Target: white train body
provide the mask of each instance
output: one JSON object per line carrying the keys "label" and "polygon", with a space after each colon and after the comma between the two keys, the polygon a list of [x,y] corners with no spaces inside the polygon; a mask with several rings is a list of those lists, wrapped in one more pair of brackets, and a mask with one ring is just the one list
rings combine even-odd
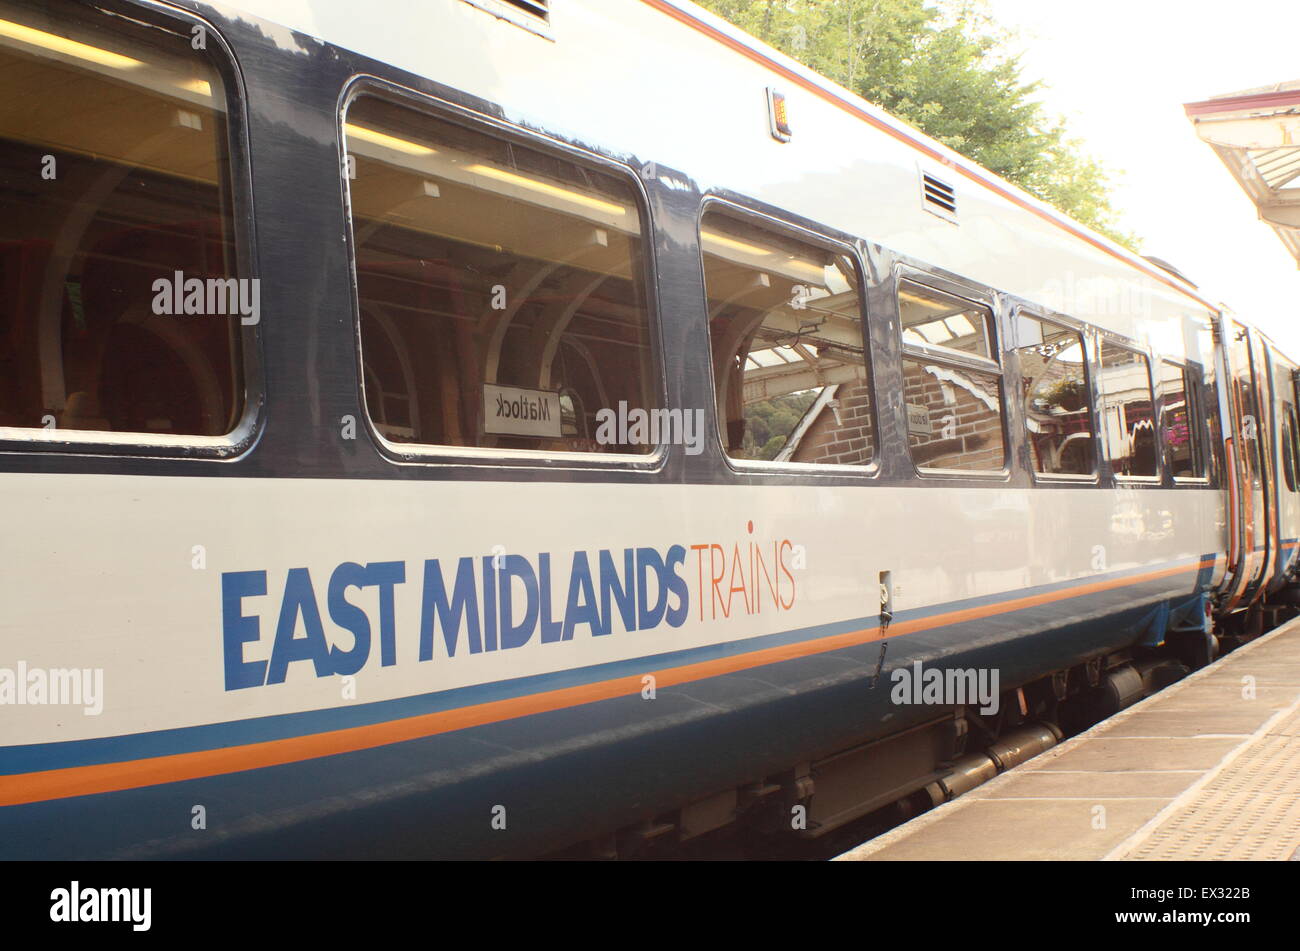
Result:
{"label": "white train body", "polygon": [[[31,422],[0,427],[0,838],[15,855],[356,854],[391,835],[398,854],[518,854],[559,847],[745,788],[910,730],[937,736],[954,721],[953,707],[898,708],[876,680],[912,662],[997,670],[1006,695],[1055,674],[1208,634],[1207,604],[1245,631],[1286,587],[1300,529],[1300,498],[1283,477],[1293,366],[1251,330],[1252,364],[1223,342],[1238,326],[1182,278],[1134,255],[689,3],[666,0],[554,0],[544,21],[507,2],[371,0],[367,5],[258,1],[165,4],[116,2],[184,35],[201,26],[226,82],[238,275],[261,280],[259,321],[234,332],[244,346],[244,413],[225,433],[182,435]],[[660,405],[704,414],[703,451],[672,443],[598,457],[477,445],[413,447],[365,401],[353,215],[376,154],[343,129],[359,95],[598,168],[638,197]],[[723,217],[848,250],[863,278],[875,460],[858,468],[729,456],[724,394],[714,391],[699,219],[706,204]],[[989,471],[926,469],[907,454],[938,422],[910,420],[899,319],[900,279],[988,310],[1006,463]],[[1087,350],[1093,474],[1049,479],[1034,473],[1017,384],[1025,313],[1080,334]],[[1099,453],[1135,436],[1095,401],[1102,340],[1189,373],[1184,414],[1200,452],[1199,473],[1175,479],[1166,445],[1150,478],[1117,476]],[[100,14],[70,1],[48,4],[40,27],[3,5],[0,50],[105,76],[84,50]],[[82,706],[32,694],[32,678],[86,670]],[[51,47],[61,8],[78,9],[76,47]],[[26,141],[6,114],[0,138],[62,155],[40,132]],[[774,136],[769,89],[784,97],[790,139]],[[49,396],[38,412],[72,414],[72,385]],[[1158,387],[1147,425],[1159,429],[1174,402]],[[955,215],[926,201],[926,175],[955,206]],[[1227,381],[1240,377],[1256,389],[1255,413]],[[519,816],[503,832],[490,824],[497,804]],[[94,309],[88,264],[79,276],[87,313]],[[859,812],[871,805],[903,783],[862,794]],[[191,828],[192,805],[206,805],[208,830]],[[0,240],[31,244],[12,219]],[[348,178],[350,140],[363,168]],[[454,194],[451,172],[431,200]],[[12,95],[23,77],[0,71]]]}

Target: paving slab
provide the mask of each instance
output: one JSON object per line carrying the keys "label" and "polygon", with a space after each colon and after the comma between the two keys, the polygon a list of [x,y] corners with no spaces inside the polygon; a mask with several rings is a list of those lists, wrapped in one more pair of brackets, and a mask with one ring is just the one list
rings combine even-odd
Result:
{"label": "paving slab", "polygon": [[1083,798],[1091,801],[1118,798],[1162,798],[1167,801],[1182,793],[1188,785],[1188,776],[1199,777],[1205,773],[1199,770],[1184,772],[1175,771],[1127,772],[1078,771],[1039,771],[1026,773],[1017,784],[1004,786],[990,793],[980,786],[966,795],[975,798],[991,798],[1002,799],[1025,798],[1031,799],[1050,798],[1060,799]]}

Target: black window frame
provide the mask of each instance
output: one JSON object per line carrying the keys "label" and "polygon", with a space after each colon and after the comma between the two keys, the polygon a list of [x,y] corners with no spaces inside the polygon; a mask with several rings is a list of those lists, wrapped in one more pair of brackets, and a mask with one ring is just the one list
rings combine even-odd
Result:
{"label": "black window frame", "polygon": [[1098,410],[1106,408],[1107,394],[1102,384],[1102,357],[1107,344],[1134,354],[1144,359],[1152,415],[1154,451],[1157,471],[1152,475],[1125,475],[1114,470],[1109,435],[1098,412],[1097,430],[1104,434],[1102,440],[1105,444],[1106,462],[1112,479],[1127,486],[1153,485],[1161,486],[1168,467],[1164,458],[1163,443],[1157,412],[1157,390],[1153,373],[1154,358],[1148,350],[1144,350],[1138,343],[1107,330],[1098,327],[1096,351],[1096,387]]}
{"label": "black window frame", "polygon": [[354,75],[341,89],[334,114],[346,248],[352,292],[353,342],[358,407],[376,451],[391,464],[437,467],[501,468],[546,470],[567,469],[600,471],[659,472],[667,465],[673,449],[683,450],[663,440],[648,453],[558,451],[391,442],[377,430],[367,402],[355,238],[345,128],[349,108],[359,97],[370,96],[450,124],[620,178],[632,187],[640,218],[642,247],[641,264],[649,342],[652,349],[651,382],[662,409],[672,408],[667,384],[663,320],[656,280],[658,269],[652,203],[641,176],[628,165],[537,131],[370,74]]}
{"label": "black window frame", "polygon": [[[929,358],[946,365],[996,375],[999,380],[999,409],[1004,460],[1000,469],[949,469],[916,465],[904,418],[901,445],[907,456],[907,464],[914,475],[922,479],[953,479],[978,482],[1007,482],[1012,478],[1013,453],[1006,386],[1007,378],[1003,357],[1003,336],[997,292],[985,286],[948,277],[914,266],[902,264],[895,267],[893,277],[895,340],[899,361],[900,379],[903,372],[903,361],[909,358]],[[990,359],[947,348],[909,344],[904,341],[901,311],[901,294],[906,283],[987,311]],[[900,405],[900,412],[906,417],[905,399]]]}
{"label": "black window frame", "polygon": [[1191,476],[1177,476],[1169,460],[1169,448],[1165,442],[1164,415],[1165,411],[1163,385],[1158,392],[1159,406],[1161,456],[1169,473],[1171,481],[1176,485],[1206,485],[1209,481],[1208,440],[1201,406],[1200,393],[1201,385],[1190,361],[1183,361],[1170,357],[1158,357],[1161,368],[1167,365],[1178,369],[1182,377],[1189,432],[1193,434],[1196,441],[1195,469],[1199,474]]}
{"label": "black window frame", "polygon": [[1296,437],[1295,425],[1296,421],[1294,404],[1284,398],[1281,401],[1282,416],[1281,437],[1279,446],[1285,485],[1289,493],[1294,494],[1298,491],[1296,468],[1296,453],[1295,449]]}
{"label": "black window frame", "polygon": [[[1102,438],[1099,432],[1096,381],[1092,366],[1093,358],[1090,330],[1091,326],[1074,318],[1046,309],[1021,305],[1013,310],[1011,320],[1015,330],[1013,342],[1019,365],[1019,322],[1024,317],[1070,332],[1078,339],[1081,349],[1087,405],[1089,412],[1089,430],[1092,440],[1092,457],[1093,465],[1091,473],[1042,473],[1033,465],[1031,452],[1029,458],[1029,473],[1034,483],[1100,486],[1102,468],[1101,447]],[[1027,414],[1021,409],[1026,441],[1030,438]],[[1023,366],[1017,365],[1020,381],[1024,380]]]}
{"label": "black window frame", "polygon": [[[709,342],[708,389],[714,407],[707,415],[714,419],[713,435],[719,454],[733,473],[743,474],[835,475],[869,479],[879,478],[882,469],[881,435],[877,393],[875,388],[876,374],[870,337],[867,270],[858,242],[849,236],[812,223],[795,223],[794,216],[782,217],[782,212],[769,208],[759,209],[732,197],[706,193],[701,200],[696,217],[696,242],[703,294],[701,302],[706,322],[705,335]],[[858,298],[863,347],[863,356],[871,398],[869,412],[873,437],[871,461],[862,464],[806,462],[744,459],[732,456],[727,450],[722,433],[727,421],[718,417],[716,376],[713,366],[712,335],[708,327],[708,297],[704,269],[703,228],[706,215],[715,208],[730,216],[793,241],[803,242],[846,257],[853,263],[859,282]]]}
{"label": "black window frame", "polygon": [[1270,345],[1270,359],[1271,377],[1275,382],[1275,401],[1278,405],[1280,418],[1278,447],[1288,491],[1293,494],[1300,494],[1300,395],[1297,391],[1297,369],[1287,358]]}
{"label": "black window frame", "polygon": [[[199,28],[206,41],[202,53],[221,79],[225,98],[225,170],[228,176],[231,233],[237,278],[261,281],[252,181],[252,167],[246,90],[238,60],[231,45],[212,22],[185,9],[139,0],[98,0],[93,4],[79,0],[67,0],[62,4],[50,4],[45,10],[57,19],[62,5],[75,19],[88,20],[109,16],[138,21],[142,37],[150,27],[190,40]],[[267,315],[264,307],[256,324],[240,323],[238,338],[243,401],[241,416],[232,430],[224,435],[162,434],[134,431],[63,430],[34,427],[0,427],[0,452],[227,461],[246,455],[257,443],[266,424],[266,376],[262,327]]]}

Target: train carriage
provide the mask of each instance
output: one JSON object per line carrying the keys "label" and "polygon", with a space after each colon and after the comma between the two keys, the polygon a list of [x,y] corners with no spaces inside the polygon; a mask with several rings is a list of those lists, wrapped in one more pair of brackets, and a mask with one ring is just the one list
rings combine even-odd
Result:
{"label": "train carriage", "polygon": [[[1168,266],[1130,253],[690,3],[673,0],[373,0],[367,7],[141,0],[0,1],[0,515],[0,853],[6,857],[522,856],[588,843],[599,854],[626,854],[747,820],[815,838],[897,800],[953,796],[988,770],[970,758],[995,748],[995,770],[1138,698],[1292,612],[1300,508],[1295,363]],[[971,672],[968,697],[900,697],[898,675]]]}

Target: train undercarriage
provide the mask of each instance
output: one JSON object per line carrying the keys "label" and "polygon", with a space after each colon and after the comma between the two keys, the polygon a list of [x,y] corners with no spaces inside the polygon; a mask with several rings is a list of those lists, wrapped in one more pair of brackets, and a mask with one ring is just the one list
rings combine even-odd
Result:
{"label": "train undercarriage", "polygon": [[555,859],[622,859],[663,860],[712,858],[825,859],[968,792],[1163,689],[1227,653],[1300,614],[1300,583],[1294,582],[1251,606],[1218,617],[1207,612],[1206,624],[1170,627],[1160,645],[1108,652],[1004,691],[995,713],[985,714],[975,705],[962,705],[918,726],[788,767],[548,855]]}

